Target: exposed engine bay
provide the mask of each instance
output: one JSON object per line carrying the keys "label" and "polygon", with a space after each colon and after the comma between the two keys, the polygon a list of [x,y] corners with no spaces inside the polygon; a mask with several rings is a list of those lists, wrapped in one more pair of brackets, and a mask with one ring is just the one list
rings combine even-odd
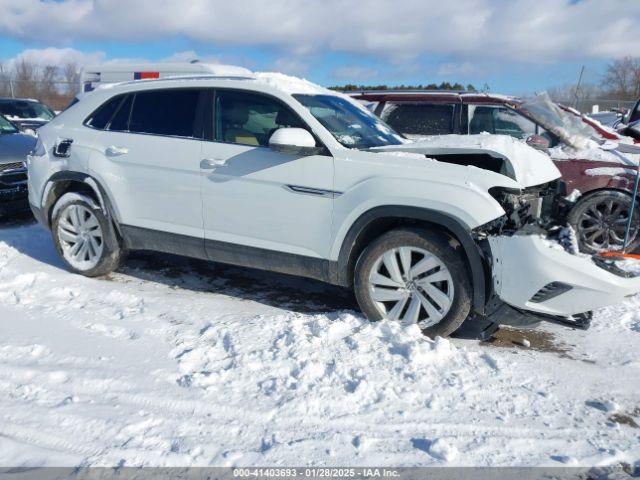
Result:
{"label": "exposed engine bay", "polygon": [[479,239],[494,235],[512,235],[524,228],[530,233],[538,229],[545,234],[550,234],[566,226],[566,218],[572,204],[565,199],[566,189],[565,183],[559,180],[542,185],[519,190],[515,190],[497,187],[490,190],[490,194],[495,198],[505,211],[505,215],[475,230]]}

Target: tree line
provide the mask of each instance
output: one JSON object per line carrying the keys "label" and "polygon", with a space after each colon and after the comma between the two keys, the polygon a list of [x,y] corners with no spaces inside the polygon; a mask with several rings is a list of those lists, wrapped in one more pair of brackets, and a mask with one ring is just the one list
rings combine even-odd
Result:
{"label": "tree line", "polygon": [[14,61],[11,65],[4,65],[0,62],[0,96],[19,98],[33,98],[41,101],[56,110],[60,110],[67,106],[71,100],[77,93],[79,81],[79,68],[77,64],[70,62],[60,65],[41,65],[24,59]]}
{"label": "tree line", "polygon": [[424,85],[420,84],[416,85],[398,85],[390,86],[385,84],[373,85],[357,85],[355,84],[337,85],[329,87],[329,89],[341,91],[384,91],[407,90],[431,90],[454,91],[475,92],[479,91],[471,84],[465,86],[459,83],[442,82],[441,84],[431,83]]}
{"label": "tree line", "polygon": [[[76,94],[79,82],[79,66],[72,62],[59,65],[42,65],[23,58],[8,64],[0,64],[0,96],[9,96],[19,98],[35,98],[58,110],[64,108]],[[597,81],[576,83],[569,85],[548,88],[549,93],[553,99],[565,103],[609,100],[613,102],[631,102],[640,98],[640,59],[628,56],[611,62]],[[344,91],[380,90],[433,90],[475,92],[479,91],[473,84],[464,85],[458,82],[443,82],[414,85],[362,84],[349,83],[344,85],[335,85],[328,88]],[[485,83],[481,91],[488,91],[489,87]]]}

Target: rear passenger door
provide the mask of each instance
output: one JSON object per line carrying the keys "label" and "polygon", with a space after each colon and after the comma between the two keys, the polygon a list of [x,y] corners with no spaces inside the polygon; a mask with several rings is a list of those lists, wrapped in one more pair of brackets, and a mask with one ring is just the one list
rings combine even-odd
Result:
{"label": "rear passenger door", "polygon": [[104,123],[103,130],[96,136],[98,153],[90,159],[90,167],[109,192],[114,200],[124,228],[131,228],[133,234],[158,236],[161,231],[194,237],[191,244],[201,255],[203,248],[203,233],[199,162],[202,145],[202,107],[205,90],[190,88],[149,90],[134,92],[115,99],[116,106],[105,104],[106,113],[97,112],[86,124],[90,127],[97,128]]}
{"label": "rear passenger door", "polygon": [[452,134],[457,132],[457,128],[459,116],[459,106],[454,103],[435,103],[400,101],[392,101],[385,104],[380,114],[381,118],[398,132],[413,140],[423,136]]}

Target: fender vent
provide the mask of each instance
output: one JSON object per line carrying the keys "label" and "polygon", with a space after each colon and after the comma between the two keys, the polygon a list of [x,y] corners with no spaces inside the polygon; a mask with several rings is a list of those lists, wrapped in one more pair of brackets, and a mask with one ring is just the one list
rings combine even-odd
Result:
{"label": "fender vent", "polygon": [[572,289],[573,287],[567,284],[560,282],[553,282],[548,284],[543,287],[529,300],[533,303],[542,303],[565,293]]}
{"label": "fender vent", "polygon": [[54,156],[64,158],[70,157],[70,152],[73,141],[72,139],[65,139],[58,142],[55,146],[53,152]]}

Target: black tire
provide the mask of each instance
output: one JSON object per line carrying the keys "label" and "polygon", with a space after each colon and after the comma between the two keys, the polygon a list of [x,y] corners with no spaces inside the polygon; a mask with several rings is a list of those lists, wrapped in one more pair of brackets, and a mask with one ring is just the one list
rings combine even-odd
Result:
{"label": "black tire", "polygon": [[436,256],[446,267],[450,274],[453,285],[453,297],[449,310],[439,322],[434,325],[422,329],[423,333],[431,337],[440,336],[445,337],[455,332],[468,317],[471,311],[473,290],[471,282],[470,272],[463,255],[461,245],[444,234],[415,228],[403,228],[387,232],[372,242],[362,253],[356,263],[354,274],[354,289],[356,298],[363,313],[371,321],[381,320],[383,316],[371,296],[369,285],[369,276],[379,258],[386,252],[395,248],[406,247],[422,249]]}
{"label": "black tire", "polygon": [[[105,215],[103,211],[90,197],[77,193],[63,195],[56,203],[54,207],[51,232],[56,249],[68,269],[74,273],[89,277],[97,277],[105,275],[117,269],[123,260],[125,253],[117,234],[112,223]],[[59,225],[65,210],[72,206],[80,206],[90,211],[95,217],[100,227],[102,235],[102,251],[96,264],[86,269],[78,268],[69,262],[65,255],[61,239],[59,235]]]}
{"label": "black tire", "polygon": [[[625,193],[618,191],[602,191],[582,197],[573,208],[568,217],[568,221],[576,233],[580,251],[590,254],[621,248],[624,240],[624,228],[629,215],[632,197]],[[630,239],[630,249],[633,250],[640,245],[640,238],[638,234],[640,227],[640,204],[636,204]],[[603,217],[604,225],[596,227],[597,223],[596,218],[599,212]],[[613,233],[605,233],[613,229]],[[609,211],[610,206],[614,211]],[[592,235],[598,235],[595,239]]]}

